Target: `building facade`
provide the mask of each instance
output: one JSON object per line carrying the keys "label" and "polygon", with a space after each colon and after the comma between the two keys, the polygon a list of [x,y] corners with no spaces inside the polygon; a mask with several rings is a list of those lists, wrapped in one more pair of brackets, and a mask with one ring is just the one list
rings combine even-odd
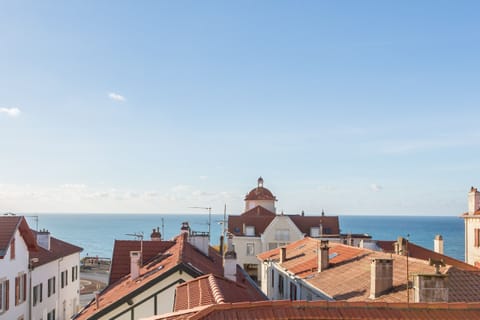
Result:
{"label": "building facade", "polygon": [[477,188],[471,187],[470,191],[468,194],[468,211],[462,215],[465,223],[465,261],[470,264],[480,267],[480,193]]}

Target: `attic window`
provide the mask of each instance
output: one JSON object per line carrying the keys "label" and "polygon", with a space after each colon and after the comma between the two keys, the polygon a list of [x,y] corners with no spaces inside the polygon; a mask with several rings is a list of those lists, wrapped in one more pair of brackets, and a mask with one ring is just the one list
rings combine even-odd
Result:
{"label": "attic window", "polygon": [[311,227],[310,230],[310,236],[314,238],[319,237],[320,235],[320,228],[318,227]]}
{"label": "attic window", "polygon": [[248,236],[254,236],[255,234],[255,227],[253,226],[246,226],[245,231],[245,235]]}

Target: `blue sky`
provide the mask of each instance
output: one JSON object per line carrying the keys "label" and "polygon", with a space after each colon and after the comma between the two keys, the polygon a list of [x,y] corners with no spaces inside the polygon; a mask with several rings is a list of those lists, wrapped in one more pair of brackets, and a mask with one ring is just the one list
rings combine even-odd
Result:
{"label": "blue sky", "polygon": [[277,208],[288,213],[320,213],[323,207],[329,214],[401,214],[458,215],[466,210],[466,195],[471,185],[479,185],[480,107],[480,5],[475,1],[302,1],[153,1],[140,3],[136,1],[14,1],[0,2],[0,211],[29,212],[140,212],[179,213],[192,212],[191,206],[212,206],[214,212],[222,212],[224,202],[232,214],[243,210],[243,196],[254,186],[259,175],[279,199]]}

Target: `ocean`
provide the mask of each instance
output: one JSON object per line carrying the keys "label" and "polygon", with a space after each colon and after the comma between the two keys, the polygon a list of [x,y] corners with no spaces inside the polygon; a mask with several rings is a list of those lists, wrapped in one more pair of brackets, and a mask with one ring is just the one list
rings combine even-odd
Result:
{"label": "ocean", "polygon": [[[149,239],[153,228],[159,227],[162,233],[162,218],[164,225],[163,239],[170,239],[179,234],[182,221],[188,221],[193,231],[208,231],[208,215],[194,214],[38,214],[38,229],[47,229],[51,232],[52,236],[79,246],[84,249],[81,256],[111,257],[114,240],[136,239],[132,234],[143,234],[145,239]],[[364,215],[360,216],[339,216],[340,227],[342,233],[368,233],[376,240],[396,240],[398,236],[409,237],[410,241],[422,246],[433,250],[433,239],[438,233],[443,236],[445,254],[460,260],[464,261],[464,222],[460,217],[450,216],[375,216]],[[218,244],[222,228],[223,214],[212,214],[211,232],[212,236],[212,244]],[[27,220],[32,229],[37,228],[37,218],[28,215]]]}

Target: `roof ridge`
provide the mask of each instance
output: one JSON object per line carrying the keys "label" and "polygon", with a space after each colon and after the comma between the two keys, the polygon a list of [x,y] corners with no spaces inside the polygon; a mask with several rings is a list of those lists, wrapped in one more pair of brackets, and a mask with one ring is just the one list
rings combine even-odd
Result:
{"label": "roof ridge", "polygon": [[208,278],[209,284],[212,291],[212,293],[216,303],[218,304],[223,303],[225,303],[225,298],[222,292],[221,291],[220,287],[217,282],[215,275],[211,274],[210,274]]}

